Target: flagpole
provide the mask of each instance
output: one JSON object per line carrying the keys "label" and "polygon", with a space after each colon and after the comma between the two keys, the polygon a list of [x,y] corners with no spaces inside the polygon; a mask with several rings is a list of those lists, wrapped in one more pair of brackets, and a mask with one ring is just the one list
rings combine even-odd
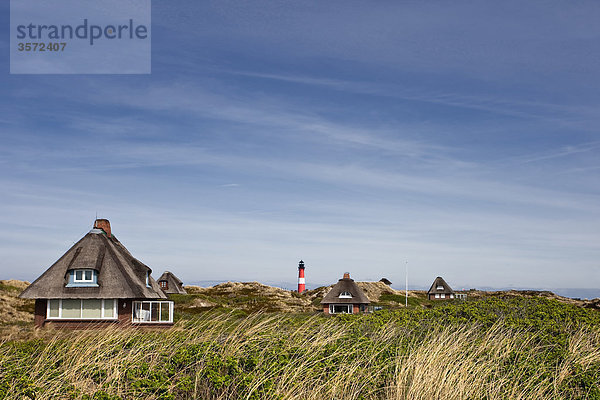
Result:
{"label": "flagpole", "polygon": [[405,264],[405,289],[406,293],[405,298],[405,306],[407,309],[408,303],[408,261],[406,261]]}

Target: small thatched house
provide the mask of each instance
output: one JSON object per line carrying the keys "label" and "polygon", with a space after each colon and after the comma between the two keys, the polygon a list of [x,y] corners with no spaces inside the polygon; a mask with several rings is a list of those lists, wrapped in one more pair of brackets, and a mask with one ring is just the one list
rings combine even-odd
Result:
{"label": "small thatched house", "polygon": [[356,314],[362,312],[368,312],[368,305],[371,303],[364,293],[350,277],[350,273],[344,273],[343,278],[339,280],[325,296],[321,302],[325,314],[337,314],[341,313]]}
{"label": "small thatched house", "polygon": [[182,281],[169,271],[165,271],[157,281],[162,291],[166,294],[187,294],[186,290],[183,287]]}
{"label": "small thatched house", "polygon": [[386,285],[391,286],[392,284],[392,282],[386,278],[384,277],[385,278],[381,278],[379,282],[381,282],[385,284]]}
{"label": "small thatched house", "polygon": [[429,300],[446,300],[455,298],[455,293],[449,285],[445,282],[444,278],[437,276],[427,293]]}
{"label": "small thatched house", "polygon": [[173,321],[173,302],[166,300],[166,296],[151,276],[151,269],[131,255],[112,233],[109,221],[105,219],[97,219],[94,224],[94,228],[74,245],[36,280],[20,294],[21,298],[35,299],[35,325],[40,328],[46,324],[64,327],[79,327],[93,325],[114,324],[120,326],[138,325],[169,326]]}

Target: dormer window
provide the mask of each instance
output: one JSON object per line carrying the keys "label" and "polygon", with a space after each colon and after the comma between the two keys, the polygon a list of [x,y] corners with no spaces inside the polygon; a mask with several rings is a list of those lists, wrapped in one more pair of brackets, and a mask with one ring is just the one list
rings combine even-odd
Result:
{"label": "dormer window", "polygon": [[146,273],[146,287],[151,287],[150,282],[150,273],[148,270]]}
{"label": "dormer window", "polygon": [[444,290],[444,286],[440,286],[442,285],[438,286],[437,286],[436,290]]}
{"label": "dormer window", "polygon": [[94,271],[90,269],[85,269],[87,270],[75,270],[75,274],[74,277],[73,282],[78,283],[93,283]]}
{"label": "dormer window", "polygon": [[162,289],[168,289],[168,282],[163,280],[164,281],[159,281],[159,284]]}
{"label": "dormer window", "polygon": [[66,287],[75,287],[80,286],[91,287],[97,287],[98,285],[97,271],[92,269],[75,269],[69,271],[68,283],[67,283]]}
{"label": "dormer window", "polygon": [[352,298],[352,294],[350,292],[346,291],[342,292],[339,296],[339,298]]}

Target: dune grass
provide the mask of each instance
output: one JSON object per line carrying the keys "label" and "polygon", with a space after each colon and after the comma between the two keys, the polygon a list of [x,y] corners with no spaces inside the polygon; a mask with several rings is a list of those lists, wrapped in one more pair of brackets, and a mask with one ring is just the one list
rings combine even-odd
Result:
{"label": "dune grass", "polygon": [[527,399],[600,399],[600,331],[597,311],[577,309],[551,302],[504,302],[497,301],[474,304],[447,305],[433,310],[408,310],[361,316],[326,317],[318,315],[253,314],[249,316],[209,313],[180,321],[170,330],[103,329],[82,331],[54,331],[50,329],[35,331],[32,338],[7,337],[0,345],[0,398],[9,399],[233,399]]}

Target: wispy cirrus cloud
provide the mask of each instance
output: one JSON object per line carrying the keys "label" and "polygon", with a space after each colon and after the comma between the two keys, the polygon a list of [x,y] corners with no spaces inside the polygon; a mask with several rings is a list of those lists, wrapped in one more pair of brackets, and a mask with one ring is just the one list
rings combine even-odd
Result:
{"label": "wispy cirrus cloud", "polygon": [[112,220],[117,234],[135,255],[154,267],[173,266],[186,281],[209,279],[266,279],[293,274],[299,257],[308,260],[311,279],[327,284],[347,268],[359,279],[401,278],[397,264],[409,260],[414,269],[411,278],[426,286],[434,276],[444,275],[452,284],[546,286],[556,283],[583,286],[598,280],[598,156],[597,128],[600,123],[596,52],[598,7],[587,2],[566,9],[560,3],[413,3],[368,5],[357,2],[255,3],[178,1],[154,3],[153,75],[141,77],[109,76],[2,76],[0,101],[1,229],[2,274],[17,269],[30,279],[88,229],[96,212]]}

